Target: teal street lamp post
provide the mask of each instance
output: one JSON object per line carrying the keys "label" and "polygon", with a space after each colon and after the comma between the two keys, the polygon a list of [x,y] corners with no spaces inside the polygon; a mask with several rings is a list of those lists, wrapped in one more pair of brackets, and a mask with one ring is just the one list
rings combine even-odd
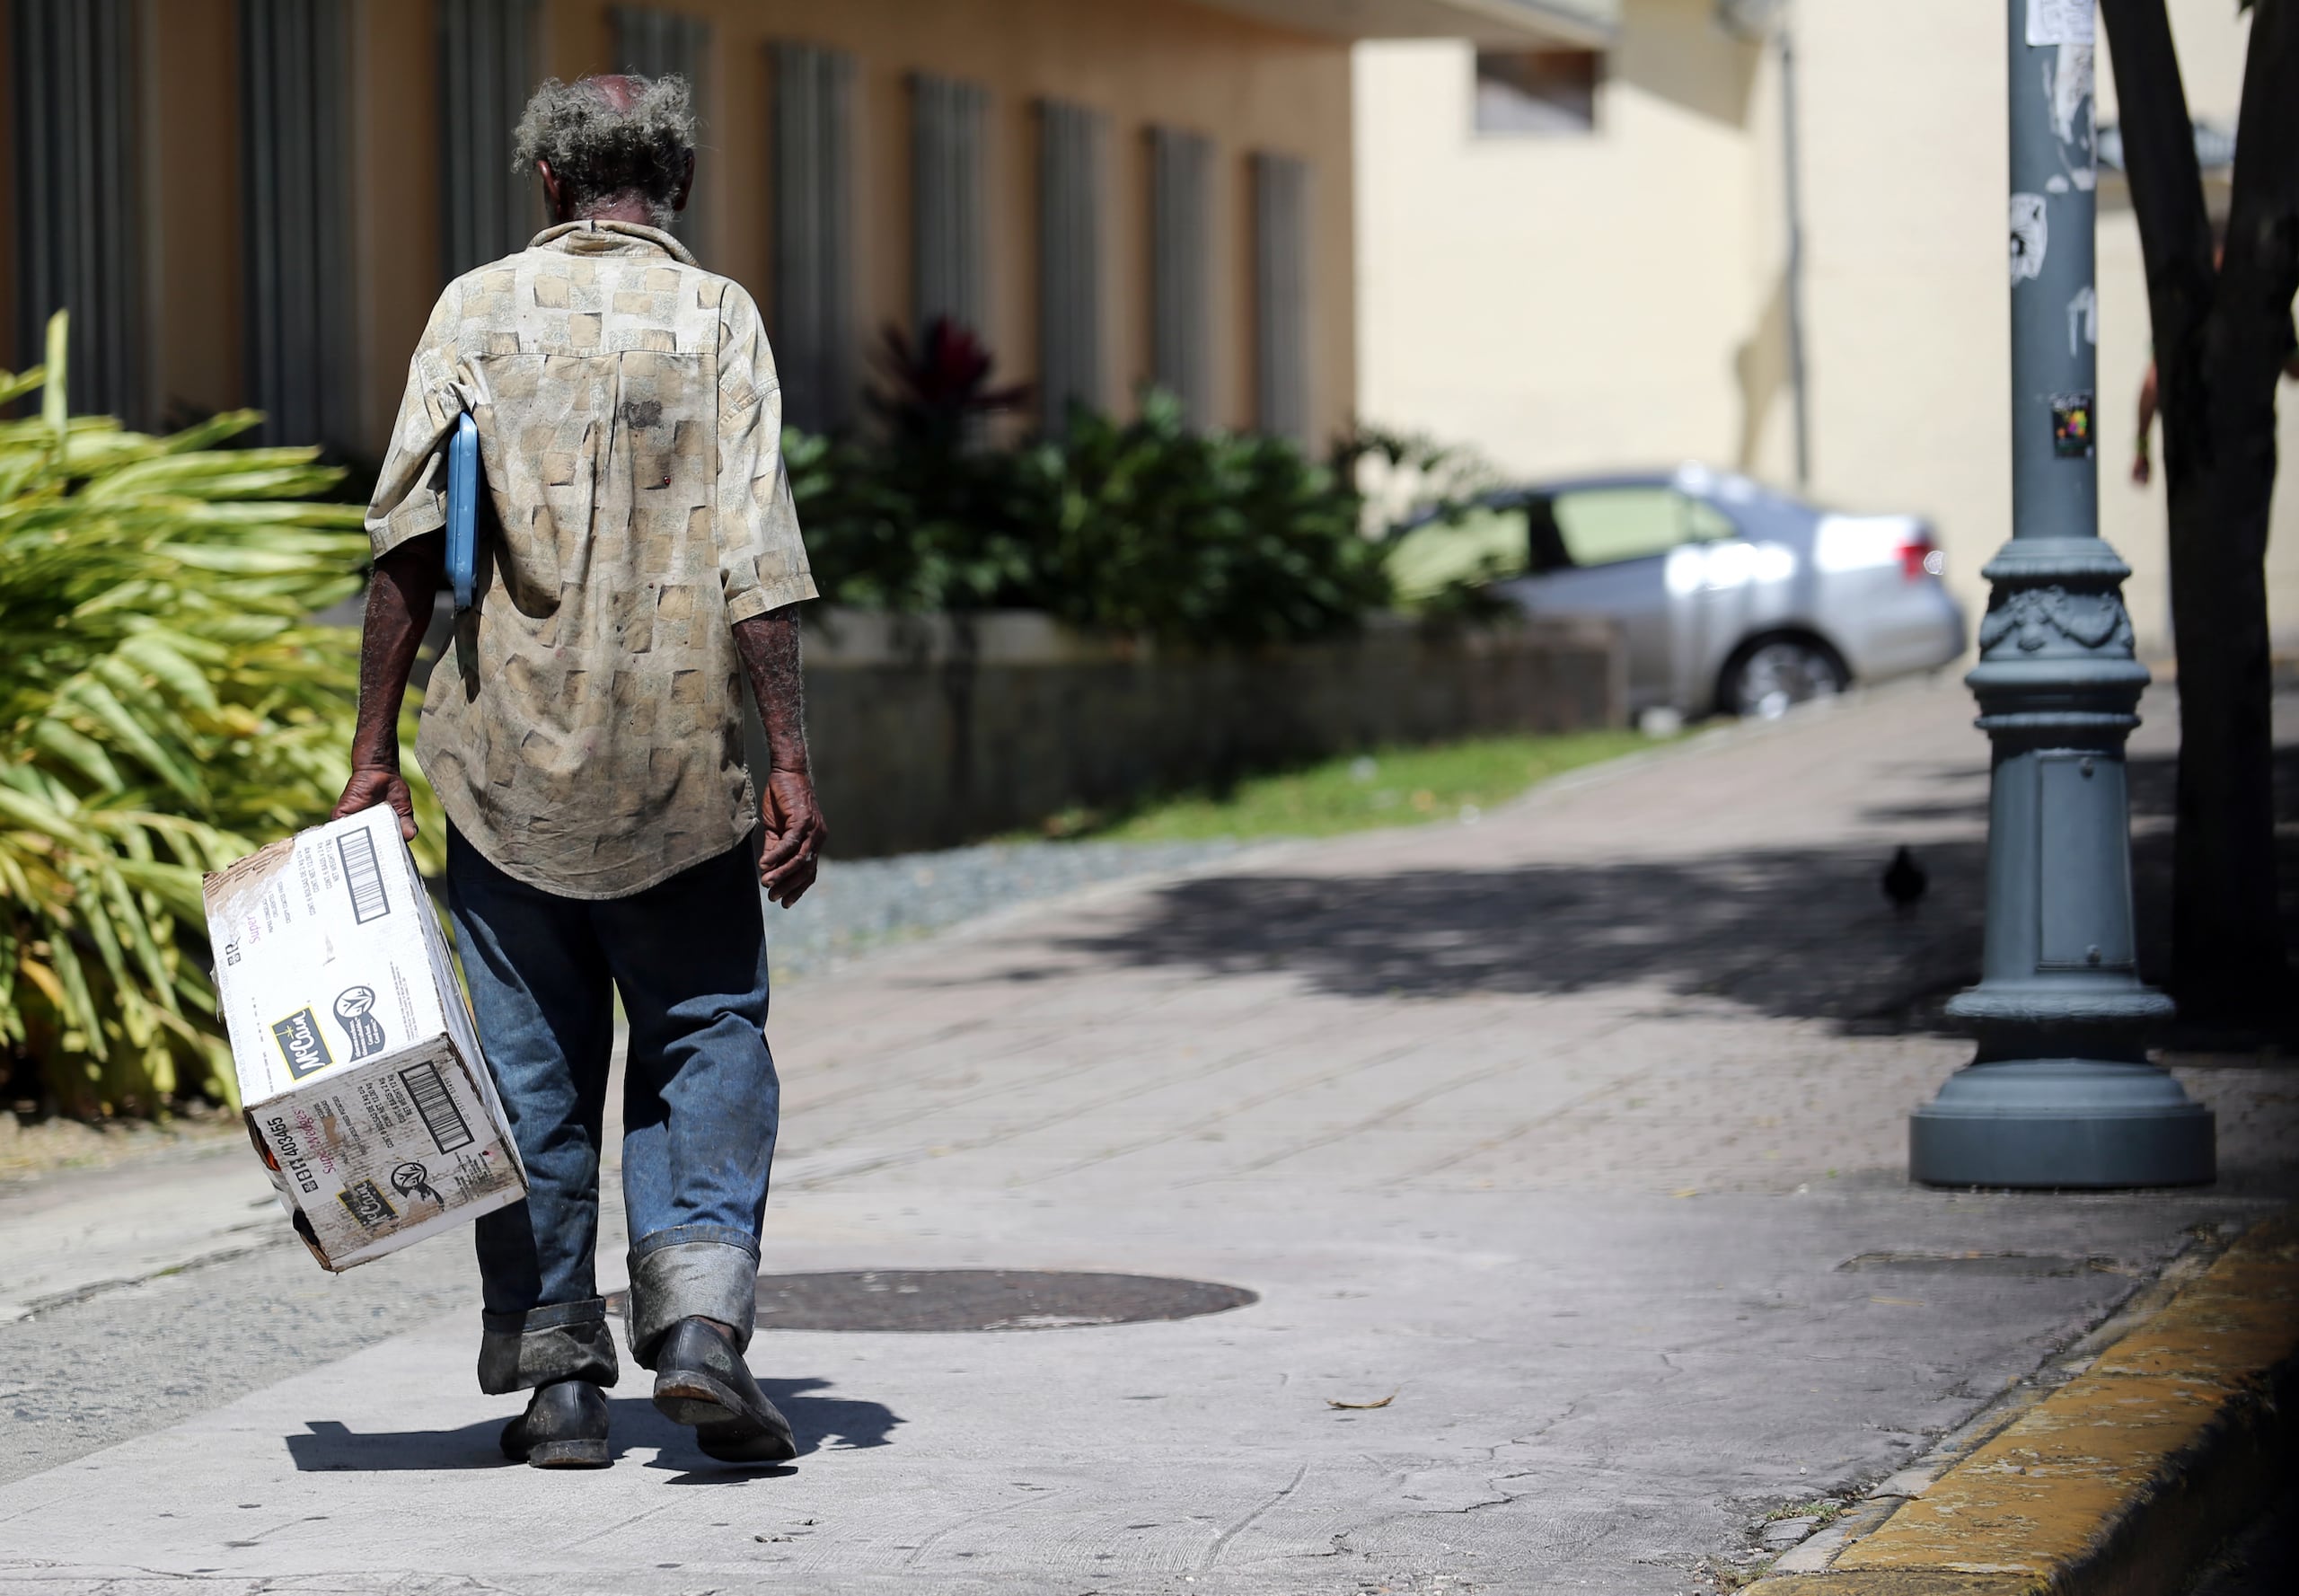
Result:
{"label": "teal street lamp post", "polygon": [[1993,750],[1984,979],[1951,1001],[1948,1011],[1976,1031],[1978,1051],[1910,1121],[1910,1174],[1921,1183],[2014,1187],[2100,1187],[2203,1183],[2215,1177],[2214,1118],[2144,1054],[2147,1029],[2171,1015],[2171,1001],[2137,978],[2124,750],[2149,673],[2136,659],[2120,587],[2129,570],[2097,533],[2092,0],[2009,0],[2010,242],[2013,481],[2013,536],[1984,570],[1993,593],[1978,634],[1980,662],[1969,675]]}

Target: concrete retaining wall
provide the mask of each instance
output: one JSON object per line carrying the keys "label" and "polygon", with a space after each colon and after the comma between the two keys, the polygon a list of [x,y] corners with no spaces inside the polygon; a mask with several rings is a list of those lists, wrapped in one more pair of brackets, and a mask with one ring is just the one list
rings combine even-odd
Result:
{"label": "concrete retaining wall", "polygon": [[1180,653],[1068,631],[1040,613],[904,617],[810,606],[806,619],[810,749],[836,852],[851,857],[947,845],[1035,824],[1073,805],[1107,806],[1145,794],[1220,781],[1244,772],[1384,745],[1431,743],[1475,734],[1581,729],[1625,722],[1625,673],[1616,632],[1608,622],[1563,621],[1434,633],[1400,617],[1380,617],[1355,638],[1246,655]]}

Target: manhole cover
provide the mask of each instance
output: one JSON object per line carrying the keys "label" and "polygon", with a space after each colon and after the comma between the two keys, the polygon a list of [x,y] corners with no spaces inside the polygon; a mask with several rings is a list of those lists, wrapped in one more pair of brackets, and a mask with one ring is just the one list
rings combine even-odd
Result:
{"label": "manhole cover", "polygon": [[1972,1252],[1951,1253],[1874,1252],[1859,1255],[1837,1266],[1843,1272],[1889,1271],[1916,1274],[1963,1274],[2004,1277],[2066,1277],[2097,1272],[2125,1274],[2132,1272],[2111,1257]]}
{"label": "manhole cover", "polygon": [[[936,1333],[1036,1330],[1183,1319],[1246,1306],[1259,1301],[1252,1291],[1211,1283],[1118,1274],[964,1269],[949,1270],[835,1272],[760,1276],[757,1286],[757,1328],[764,1330]],[[609,1297],[610,1308],[621,1311],[622,1292]]]}

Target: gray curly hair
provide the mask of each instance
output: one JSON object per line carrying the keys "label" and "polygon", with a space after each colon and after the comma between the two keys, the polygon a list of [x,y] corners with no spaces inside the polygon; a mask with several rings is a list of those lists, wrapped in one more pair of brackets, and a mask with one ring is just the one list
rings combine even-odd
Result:
{"label": "gray curly hair", "polygon": [[585,77],[568,84],[552,77],[541,84],[525,108],[515,132],[514,169],[529,171],[537,160],[548,161],[566,202],[575,210],[630,197],[643,201],[658,226],[668,227],[697,133],[690,87],[684,77],[625,75],[629,103],[621,105],[597,78]]}

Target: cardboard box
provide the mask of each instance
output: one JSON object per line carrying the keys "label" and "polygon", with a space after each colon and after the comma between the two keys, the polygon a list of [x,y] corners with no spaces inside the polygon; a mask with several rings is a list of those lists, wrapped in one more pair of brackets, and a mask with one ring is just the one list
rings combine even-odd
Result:
{"label": "cardboard box", "polygon": [[229,1032],[250,1135],[298,1233],[325,1268],[343,1271],[526,1197],[527,1182],[433,908],[389,807],[378,807],[296,834],[206,878],[205,899],[222,1012]]}

